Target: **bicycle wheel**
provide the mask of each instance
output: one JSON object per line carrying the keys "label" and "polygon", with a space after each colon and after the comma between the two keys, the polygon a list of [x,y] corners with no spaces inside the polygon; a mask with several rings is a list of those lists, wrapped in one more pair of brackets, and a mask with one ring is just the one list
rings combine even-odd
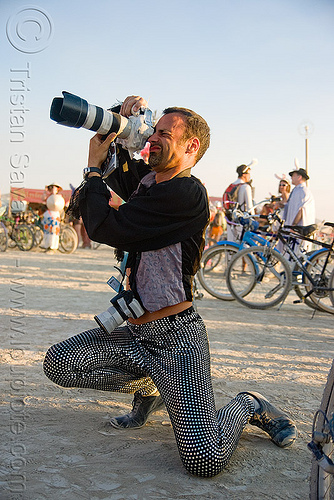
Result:
{"label": "bicycle wheel", "polygon": [[329,286],[331,290],[329,292],[329,296],[333,306],[334,307],[334,274],[334,270],[333,268],[329,282]]}
{"label": "bicycle wheel", "polygon": [[0,250],[1,252],[5,252],[7,250],[8,244],[8,237],[7,230],[5,226],[1,221],[0,223]]}
{"label": "bicycle wheel", "polygon": [[34,245],[34,236],[33,232],[29,226],[25,224],[19,224],[14,226],[12,232],[11,237],[21,251],[28,251],[32,249]]}
{"label": "bicycle wheel", "polygon": [[[293,284],[295,293],[303,303],[304,303],[309,307],[313,309],[320,310],[320,308],[314,304],[314,302],[307,297],[308,298],[305,298],[306,292],[305,287],[303,283],[303,278],[301,278],[301,282],[297,284]],[[301,277],[302,276],[302,272],[297,264],[295,264],[295,266],[293,270],[293,274],[294,276],[294,273],[297,280],[297,276]],[[312,252],[306,255],[308,256],[308,257],[314,253]]]}
{"label": "bicycle wheel", "polygon": [[[327,250],[314,253],[309,259],[306,265],[306,269],[319,286],[330,288],[330,279],[334,266],[334,252]],[[330,294],[328,290],[315,290],[310,294],[309,298],[318,309],[328,313],[334,314],[334,306],[332,302]],[[303,280],[306,293],[314,289],[314,288],[307,276],[304,273]],[[329,252],[330,252],[329,259],[324,274],[321,276],[322,269]]]}
{"label": "bicycle wheel", "polygon": [[216,245],[209,248],[204,252],[201,261],[200,269],[197,275],[201,285],[208,293],[217,298],[223,300],[234,300],[227,287],[226,280],[226,274],[227,268],[233,256],[239,251],[238,247],[233,246],[228,244],[224,245]]}
{"label": "bicycle wheel", "polygon": [[77,249],[78,243],[78,237],[76,231],[70,226],[66,226],[62,228],[61,227],[59,242],[59,251],[63,252],[64,253],[72,253]]}
{"label": "bicycle wheel", "polygon": [[[292,278],[291,270],[287,261],[275,250],[266,246],[259,246],[245,249],[238,253],[232,260],[227,271],[227,283],[229,290],[235,299],[247,307],[254,309],[267,309],[276,305],[283,301],[287,296],[291,288]],[[246,288],[250,289],[249,293],[243,294]]]}
{"label": "bicycle wheel", "polygon": [[[292,285],[294,286],[294,290],[299,299],[309,307],[313,309],[320,310],[321,310],[309,297],[305,298],[306,293],[305,286],[303,283],[303,276],[300,283]],[[299,273],[299,276],[302,276],[302,272],[298,265],[296,263],[295,266],[293,270],[293,274]],[[310,258],[311,255],[313,255],[314,251],[312,252],[308,252],[307,254],[307,258]],[[327,252],[327,249],[322,251]]]}
{"label": "bicycle wheel", "polygon": [[[311,445],[316,445],[315,451],[318,456],[319,460],[323,454],[333,460],[333,455],[334,447],[331,430],[333,432],[334,418],[334,361],[333,361],[325,387],[320,407],[320,411],[316,414],[313,425],[312,440],[308,447],[312,450]],[[334,475],[328,472],[326,472],[314,455],[312,459],[310,479],[310,500],[334,500]]]}
{"label": "bicycle wheel", "polygon": [[34,242],[35,246],[39,246],[42,243],[43,239],[43,233],[42,229],[38,226],[33,226],[34,236]]}

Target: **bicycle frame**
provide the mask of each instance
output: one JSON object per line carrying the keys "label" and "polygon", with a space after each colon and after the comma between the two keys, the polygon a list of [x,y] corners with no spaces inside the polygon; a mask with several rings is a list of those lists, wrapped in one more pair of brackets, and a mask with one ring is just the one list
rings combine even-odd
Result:
{"label": "bicycle frame", "polygon": [[[242,230],[240,238],[240,244],[234,241],[228,240],[221,240],[216,242],[215,245],[230,245],[241,250],[247,246],[253,246],[257,244],[261,245],[265,245],[269,244],[268,240],[264,237],[254,231],[246,230],[245,226],[245,222],[240,221],[239,217],[246,218],[250,220],[254,220],[258,216],[249,214],[251,212],[244,212],[240,210],[239,204],[235,202],[235,207],[233,213],[235,213],[235,219],[233,216],[233,221],[231,221],[226,218],[227,223],[237,226],[238,225],[242,225]],[[251,210],[255,208],[263,203],[273,202],[278,200],[279,198],[273,196],[269,199],[265,199],[255,204],[251,209]]]}
{"label": "bicycle frame", "polygon": [[[222,240],[217,242],[215,246],[220,246],[229,245],[234,247],[239,250],[242,250],[248,246],[250,247],[255,246],[270,246],[271,242],[266,238],[260,234],[253,231],[246,230],[243,225],[239,243],[229,240]],[[259,277],[260,277],[259,270],[256,260],[252,258],[253,265]],[[272,234],[268,232],[268,236],[272,236]],[[279,273],[274,272],[275,275]],[[264,260],[262,256],[260,257]]]}
{"label": "bicycle frame", "polygon": [[[233,300],[229,292],[224,288],[224,284],[226,277],[226,272],[233,255],[249,247],[257,247],[261,246],[263,251],[263,247],[267,247],[270,243],[271,232],[263,228],[258,228],[255,218],[259,217],[236,209],[233,213],[233,221],[229,223],[236,225],[240,225],[241,232],[237,241],[233,240],[222,240],[207,248],[203,254],[201,261],[201,267],[199,273],[199,279],[201,284],[206,291],[218,299],[227,300]],[[260,276],[259,267],[259,260],[252,258],[252,268],[257,276]]]}
{"label": "bicycle frame", "polygon": [[[242,239],[240,244],[226,240],[218,243],[217,246],[228,245],[233,246],[239,250],[242,250],[247,247],[261,246],[265,246],[269,248],[271,245],[271,241],[265,238],[261,235],[251,231],[245,231],[243,234]],[[253,256],[249,256],[255,271],[256,275],[256,282],[259,283],[262,281],[264,276],[266,267],[268,267],[267,259],[265,254],[259,252],[258,254],[260,259],[264,262],[264,267],[261,273],[257,260]],[[270,291],[270,294],[273,294],[282,286],[281,273],[272,267],[271,272],[280,280],[280,284]],[[275,250],[277,253],[281,253],[279,251]]]}
{"label": "bicycle frame", "polygon": [[[280,229],[277,234],[277,240],[281,241],[284,247],[284,248],[291,258],[302,272],[305,275],[312,285],[312,289],[304,296],[304,299],[309,297],[313,293],[317,291],[334,291],[334,288],[331,288],[322,286],[318,286],[316,282],[312,276],[308,271],[306,266],[309,261],[309,259],[306,260],[305,265],[303,262],[290,247],[284,237],[285,234],[291,237],[305,241],[309,241],[318,245],[325,249],[329,250],[324,263],[319,277],[323,277],[330,257],[330,254],[333,249],[334,240],[330,245],[298,234],[292,234]],[[321,249],[311,254],[312,256],[321,253]]]}
{"label": "bicycle frame", "polygon": [[253,246],[257,244],[263,245],[267,245],[270,243],[269,242],[266,238],[259,234],[252,231],[247,231],[243,229],[241,236],[240,243],[228,240],[222,240],[217,242],[216,245],[218,246],[227,245],[227,244],[235,247],[241,250],[247,246]]}

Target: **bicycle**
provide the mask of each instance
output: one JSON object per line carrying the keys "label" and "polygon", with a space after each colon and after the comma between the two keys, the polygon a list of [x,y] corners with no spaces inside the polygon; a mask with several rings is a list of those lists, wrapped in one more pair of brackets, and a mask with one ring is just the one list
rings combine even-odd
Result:
{"label": "bicycle", "polygon": [[[78,237],[77,233],[71,224],[67,222],[62,221],[60,222],[59,237],[59,241],[58,250],[62,253],[73,253],[77,249],[78,245]],[[30,223],[35,231],[35,237],[38,241],[36,246],[40,246],[43,240],[43,222],[42,224],[43,217],[33,212]]]}
{"label": "bicycle", "polygon": [[30,207],[29,209],[29,213],[24,217],[24,221],[26,222],[32,231],[34,235],[34,246],[35,246],[39,247],[42,242],[43,238],[43,232],[41,219],[40,215],[36,212],[34,212]]}
{"label": "bicycle", "polygon": [[[34,236],[33,232],[29,226],[24,223],[23,214],[19,213],[14,219],[7,216],[4,211],[0,217],[0,221],[2,222],[6,229],[7,237],[7,243],[10,248],[17,246],[21,251],[28,251],[32,249],[34,245]],[[10,238],[8,241],[8,237]]]}
{"label": "bicycle", "polygon": [[[8,244],[8,233],[5,225],[0,219],[0,250],[1,252],[5,252],[7,250]],[[6,210],[6,207],[1,207],[0,210],[0,217],[3,215]]]}
{"label": "bicycle", "polygon": [[[201,260],[200,269],[197,274],[201,286],[211,295],[218,299],[228,301],[235,300],[228,290],[226,282],[226,272],[232,257],[244,248],[256,245],[264,245],[268,244],[268,232],[259,230],[259,224],[255,219],[255,217],[246,212],[241,212],[237,205],[233,212],[233,222],[242,225],[242,229],[239,242],[236,242],[224,239],[217,242],[204,251]],[[256,206],[273,199],[260,201]]]}
{"label": "bicycle", "polygon": [[3,223],[4,222],[0,221],[0,250],[1,252],[5,252],[7,250],[8,246],[8,235],[6,227]]}
{"label": "bicycle", "polygon": [[[293,303],[303,302],[317,309],[334,314],[334,308],[333,285],[331,285],[331,271],[330,267],[333,263],[333,250],[334,240],[329,244],[314,240],[309,237],[317,226],[302,227],[298,226],[284,226],[284,222],[275,211],[272,215],[267,216],[271,222],[277,221],[279,225],[278,231],[273,236],[269,245],[260,247],[252,247],[241,251],[231,261],[227,271],[227,286],[234,298],[247,307],[255,309],[267,309],[284,301],[291,289],[293,282],[297,286],[300,299]],[[323,248],[309,254],[297,256],[290,242],[291,237],[298,240],[308,241]],[[291,260],[293,272],[287,259],[274,248],[278,241],[281,242],[284,250]],[[240,264],[242,259],[247,259],[248,267],[244,272],[240,274]],[[242,294],[247,286],[251,290],[246,294]],[[298,280],[297,284],[292,279],[293,273]],[[328,222],[324,224],[333,227],[333,223]]]}
{"label": "bicycle", "polygon": [[59,242],[59,246],[58,248],[60,252],[69,254],[74,252],[78,246],[78,236],[74,228],[70,225],[62,222],[60,227]]}
{"label": "bicycle", "polygon": [[310,500],[334,500],[334,464],[332,460],[334,449],[334,360],[328,375],[328,376],[319,410],[315,414],[313,421],[312,432],[312,440],[307,445],[313,455],[312,458],[310,478]]}

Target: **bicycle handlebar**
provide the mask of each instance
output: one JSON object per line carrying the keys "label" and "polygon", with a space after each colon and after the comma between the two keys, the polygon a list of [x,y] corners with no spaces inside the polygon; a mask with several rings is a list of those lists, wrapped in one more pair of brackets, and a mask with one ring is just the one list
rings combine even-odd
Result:
{"label": "bicycle handlebar", "polygon": [[255,221],[256,218],[267,220],[271,226],[275,221],[278,221],[282,226],[284,222],[279,215],[279,210],[276,210],[272,213],[267,215],[255,214],[251,214],[250,211],[260,204],[271,201],[271,202],[275,201],[280,198],[272,196],[270,199],[266,199],[256,204],[248,211],[243,211],[237,206],[232,212],[232,223],[244,225],[251,224]]}

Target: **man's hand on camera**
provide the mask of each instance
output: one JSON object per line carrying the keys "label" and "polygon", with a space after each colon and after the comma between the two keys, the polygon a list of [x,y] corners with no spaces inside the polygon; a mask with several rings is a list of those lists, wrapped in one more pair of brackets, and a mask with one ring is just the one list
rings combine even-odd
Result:
{"label": "man's hand on camera", "polygon": [[88,167],[95,167],[100,168],[107,156],[108,150],[110,145],[113,141],[116,138],[117,134],[111,132],[105,140],[102,139],[103,136],[99,134],[94,135],[90,141],[88,159]]}
{"label": "man's hand on camera", "polygon": [[139,111],[140,107],[144,107],[145,109],[148,105],[148,102],[143,98],[139,96],[128,96],[123,102],[120,110],[120,114],[126,117],[130,117],[133,113],[134,112]]}

